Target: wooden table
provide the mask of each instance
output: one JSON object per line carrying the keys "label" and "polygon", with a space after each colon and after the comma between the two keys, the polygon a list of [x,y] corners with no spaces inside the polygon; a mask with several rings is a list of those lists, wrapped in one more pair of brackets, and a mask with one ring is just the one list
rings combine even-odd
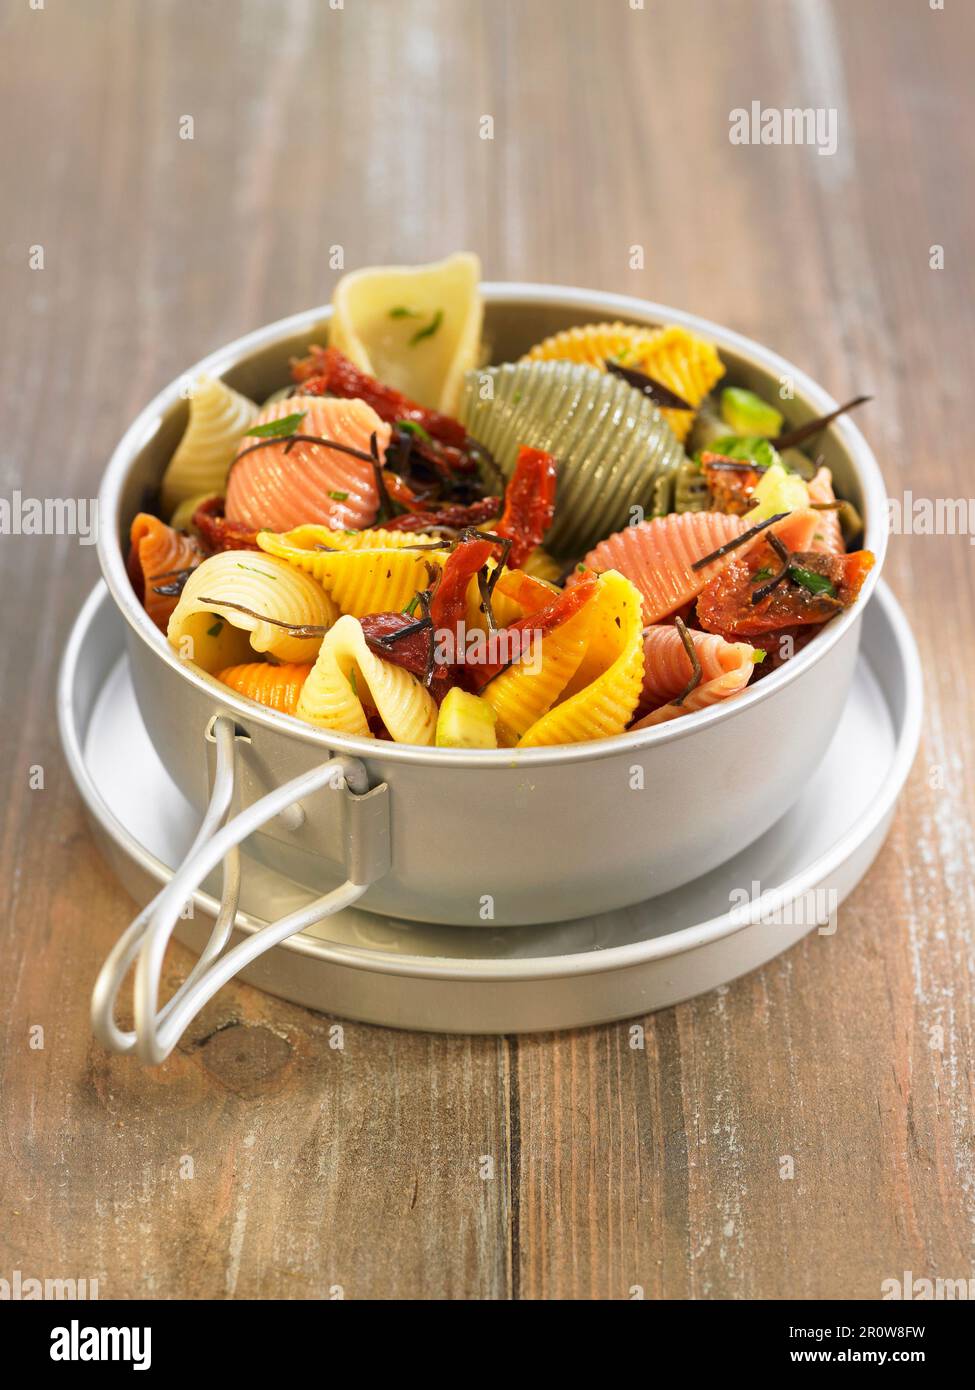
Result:
{"label": "wooden table", "polygon": [[[417,1036],[349,1024],[343,1052],[329,1048],[329,1020],[239,986],[224,989],[181,1051],[156,1072],[107,1055],[88,1035],[87,1000],[96,969],[133,910],[96,853],[58,746],[53,709],[54,673],[70,623],[97,573],[95,554],[68,536],[3,537],[2,761],[9,779],[2,817],[3,1176],[0,1275],[98,1277],[102,1297],[628,1298],[831,1297],[877,1298],[888,1276],[971,1276],[975,1222],[973,1087],[973,558],[967,535],[895,538],[886,574],[913,618],[928,684],[924,743],[887,846],[829,937],[815,936],[731,987],[645,1019],[646,1050],[630,1050],[626,1024],[520,1039]],[[3,10],[2,494],[90,496],[120,431],[149,396],[193,359],[245,330],[330,297],[329,246],[342,245],[347,266],[430,259],[464,245],[479,249],[487,277],[575,283],[659,299],[714,318],[781,350],[839,396],[874,393],[860,417],[896,496],[965,497],[972,493],[972,165],[970,75],[975,9],[950,0],[942,13],[917,0],[648,0],[642,11],[623,0],[344,0],[222,0],[209,4],[6,0]],[[752,104],[837,110],[838,149],[730,144],[729,112]],[[481,1155],[495,1158],[494,1180],[480,1178]],[[482,116],[494,116],[494,140],[479,138]],[[191,958],[173,949],[173,979]]]}

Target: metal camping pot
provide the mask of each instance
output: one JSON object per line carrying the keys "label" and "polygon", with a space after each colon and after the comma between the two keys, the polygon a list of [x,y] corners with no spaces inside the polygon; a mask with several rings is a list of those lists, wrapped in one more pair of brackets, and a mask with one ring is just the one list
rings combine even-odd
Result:
{"label": "metal camping pot", "polygon": [[[639,902],[679,886],[730,858],[765,832],[796,799],[829,743],[853,678],[862,615],[880,576],[886,543],[885,489],[876,460],[856,426],[844,416],[822,434],[819,448],[841,494],[854,502],[866,520],[865,544],[877,557],[858,601],[781,668],[727,704],[648,730],[584,744],[521,750],[471,751],[406,746],[330,733],[255,704],[180,659],[145,614],[124,568],[131,519],[152,495],[188,418],[184,382],[205,371],[260,401],[288,380],[288,360],[326,335],[328,308],[301,313],[252,333],[210,355],[156,396],[127,431],[108,464],[99,497],[99,557],[108,588],[126,620],[127,648],[141,714],[167,769],[203,817],[200,836],[171,883],[121,940],[96,990],[95,1027],[105,1041],[156,1060],[170,1050],[182,1026],[244,960],[231,960],[245,946],[248,958],[352,901],[376,913],[424,921],[493,928],[570,919]],[[795,390],[789,422],[797,424],[836,408],[830,396],[780,356],[704,319],[638,299],[553,286],[485,284],[485,334],[493,361],[514,360],[537,340],[573,325],[616,318],[647,325],[678,323],[716,343],[733,382],[774,398],[785,379]],[[236,846],[246,837],[248,853],[322,895],[295,923],[285,918],[218,959],[236,910]],[[163,952],[181,906],[203,877],[224,862],[225,908],[184,995],[158,1011],[156,993]],[[135,1035],[120,1034],[109,1017],[122,972],[138,956]]]}

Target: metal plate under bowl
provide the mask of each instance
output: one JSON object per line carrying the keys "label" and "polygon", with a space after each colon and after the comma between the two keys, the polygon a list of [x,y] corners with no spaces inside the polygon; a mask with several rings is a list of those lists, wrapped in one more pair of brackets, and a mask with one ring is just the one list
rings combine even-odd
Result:
{"label": "metal plate under bowl", "polygon": [[[632,908],[564,923],[491,930],[425,925],[348,909],[264,955],[242,972],[243,978],[273,994],[329,1014],[392,1027],[459,1033],[519,1033],[581,1026],[642,1014],[710,990],[759,966],[825,922],[869,868],[887,833],[896,801],[915,756],[920,733],[922,701],[919,658],[905,616],[883,584],[865,612],[861,653],[851,695],[828,752],[798,803],[759,842],[690,885]],[[125,887],[140,904],[146,903],[182,859],[195,831],[195,813],[170,779],[140,719],[124,654],[123,620],[101,583],[83,607],[66,650],[59,687],[59,718],[65,751],[100,846]],[[246,857],[235,941],[310,899],[295,885]],[[181,923],[176,936],[198,950],[209,933],[219,885],[208,881],[194,899],[194,918]]]}

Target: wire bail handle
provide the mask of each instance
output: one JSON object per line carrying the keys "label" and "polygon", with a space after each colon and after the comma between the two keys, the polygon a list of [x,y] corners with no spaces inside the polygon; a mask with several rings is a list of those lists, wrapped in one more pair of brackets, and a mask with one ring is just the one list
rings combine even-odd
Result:
{"label": "wire bail handle", "polygon": [[[266,794],[225,823],[236,787],[236,725],[227,715],[217,715],[206,733],[216,743],[216,767],[209,802],[188,854],[168,883],[138,915],[116,944],[99,973],[92,996],[91,1019],[94,1034],[107,1048],[120,1053],[136,1053],[145,1063],[158,1064],[170,1054],[187,1026],[219,989],[248,964],[289,937],[356,902],[389,867],[388,787],[383,783],[370,791],[366,769],[360,761],[338,754]],[[346,849],[346,882],[305,906],[253,932],[222,955],[236,923],[241,883],[239,844],[269,821],[326,785],[347,793],[350,818]],[[161,973],[167,946],[184,907],[209,873],[223,863],[221,904],[208,941],[185,981],[160,1009],[158,1001]],[[132,962],[137,961],[134,985],[135,1031],[120,1030],[115,1019],[116,999]]]}

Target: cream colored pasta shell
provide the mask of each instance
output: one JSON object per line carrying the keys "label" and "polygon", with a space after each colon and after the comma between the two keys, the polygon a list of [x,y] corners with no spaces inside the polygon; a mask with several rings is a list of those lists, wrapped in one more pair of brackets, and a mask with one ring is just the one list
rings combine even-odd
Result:
{"label": "cream colored pasta shell", "polygon": [[189,420],[184,434],[163,475],[160,500],[161,510],[168,518],[180,503],[188,499],[223,494],[230,465],[242,437],[257,417],[258,409],[254,403],[219,380],[203,376],[195,385],[189,403]]}
{"label": "cream colored pasta shell", "polygon": [[414,267],[375,267],[344,275],[335,288],[329,341],[363,370],[422,405],[450,415],[456,411],[463,375],[477,364],[483,313],[479,291],[480,263],[476,255],[461,252],[440,262]]}
{"label": "cream colored pasta shell", "polygon": [[[280,558],[252,550],[220,552],[203,562],[190,576],[169,622],[167,636],[173,647],[210,673],[252,659],[252,652],[266,653],[284,662],[313,662],[321,644],[321,636],[299,637],[277,624],[329,628],[338,616],[337,606],[313,578]],[[228,653],[228,634],[223,631],[224,625],[245,634],[248,651]],[[218,631],[214,618],[222,620]]]}
{"label": "cream colored pasta shell", "polygon": [[431,695],[416,677],[404,669],[378,657],[369,649],[360,623],[353,616],[342,616],[323,641],[314,666],[303,686],[296,713],[301,718],[320,727],[357,736],[370,736],[366,703],[376,711],[393,741],[428,746],[434,742],[437,719],[437,706]]}
{"label": "cream colored pasta shell", "polygon": [[508,478],[514,469],[520,444],[552,452],[559,462],[555,518],[545,538],[545,549],[561,560],[574,558],[632,520],[631,507],[641,507],[646,515],[652,515],[656,481],[673,474],[684,457],[683,450],[652,401],[619,378],[565,361],[512,363],[467,374],[459,415],[471,435],[489,449]]}

